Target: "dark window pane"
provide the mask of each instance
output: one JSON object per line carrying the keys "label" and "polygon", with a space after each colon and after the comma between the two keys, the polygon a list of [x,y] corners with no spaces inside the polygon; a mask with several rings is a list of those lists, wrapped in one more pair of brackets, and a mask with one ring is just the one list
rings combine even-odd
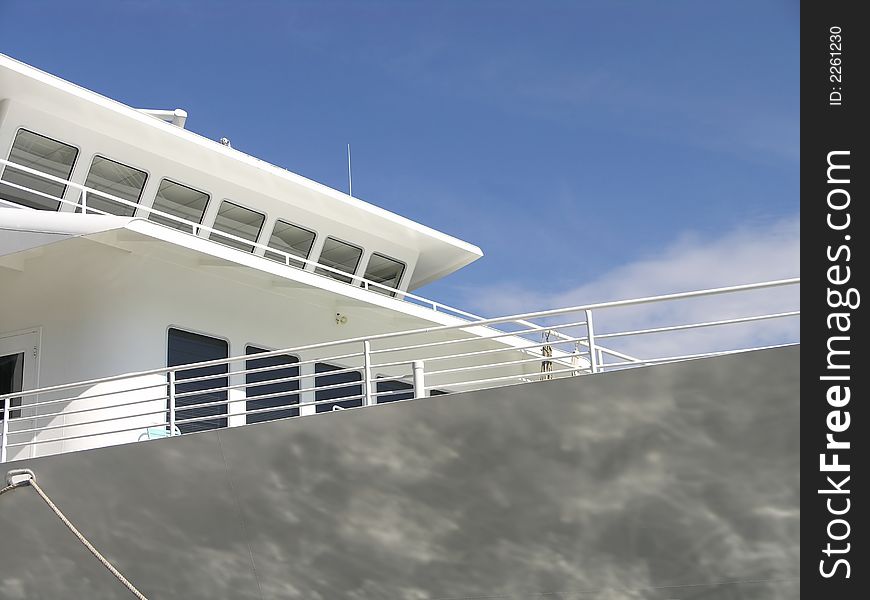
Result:
{"label": "dark window pane", "polygon": [[[221,204],[213,228],[250,241],[256,242],[265,219],[265,215],[225,200]],[[218,234],[213,234],[213,239],[222,244],[248,252],[252,252],[255,247],[251,244],[246,244],[237,240],[226,238]]]}
{"label": "dark window pane", "polygon": [[360,372],[353,371],[331,374],[329,373],[344,368],[332,364],[324,363],[315,363],[315,372],[318,374],[315,379],[315,387],[335,385],[346,383],[352,384],[323,390],[319,389],[315,391],[315,401],[354,397],[349,399],[333,403],[316,404],[317,413],[332,411],[333,407],[350,408],[362,406],[362,387],[361,383],[362,377]]}
{"label": "dark window pane", "polygon": [[[400,282],[405,269],[405,265],[399,261],[377,253],[373,253],[370,258],[364,275],[365,279],[381,284],[390,288],[398,288]],[[375,286],[368,288],[373,291],[387,295],[393,296],[397,293]]]}
{"label": "dark window pane", "polygon": [[[199,224],[202,220],[210,195],[164,178],[160,184],[153,206],[157,210]],[[150,213],[148,218],[153,221],[173,228],[192,233],[192,227],[157,214]]]}
{"label": "dark window pane", "polygon": [[[16,136],[7,160],[68,181],[79,150],[74,147],[38,134],[21,129]],[[61,203],[60,199],[66,190],[66,185],[35,175],[30,174],[7,165],[0,180],[0,198],[35,209],[57,211]],[[52,196],[48,198],[42,195],[17,189],[7,185],[2,185],[2,181],[13,183]]]}
{"label": "dark window pane", "polygon": [[[303,228],[278,219],[273,229],[268,245],[273,248],[304,259],[308,259],[315,237],[315,233]],[[285,262],[284,257],[279,254],[266,251],[265,256],[276,261]],[[290,266],[303,267],[305,263],[290,261]]]}
{"label": "dark window pane", "polygon": [[[325,242],[318,261],[319,263],[346,273],[354,274],[358,266],[362,253],[362,249],[328,236]],[[341,275],[318,267],[316,270],[317,273],[331,277],[343,282],[348,283],[352,283],[352,278]]]}
{"label": "dark window pane", "polygon": [[[193,394],[176,399],[176,420],[215,415],[227,415],[227,391],[207,392],[203,390],[228,387],[228,364],[224,364],[178,371],[176,378],[176,394],[199,391],[204,391],[200,394]],[[170,329],[168,339],[168,366],[172,367],[205,361],[228,358],[228,343],[223,340],[176,329]],[[227,417],[216,418],[178,424],[180,431],[184,433],[213,429],[227,426]],[[220,402],[220,404],[192,409],[182,409],[180,407],[206,403],[209,402]],[[185,379],[213,376],[196,382],[184,383]]]}
{"label": "dark window pane", "polygon": [[[408,400],[414,398],[413,384],[397,380],[379,379],[376,383],[377,403],[386,403],[401,400]],[[379,395],[384,392],[395,392],[389,394]]]}
{"label": "dark window pane", "polygon": [[[22,353],[0,356],[0,395],[3,395],[22,391],[23,382],[24,354]],[[12,398],[9,403],[10,407],[17,407],[21,405],[21,398]],[[20,410],[9,410],[10,418],[16,418],[20,416]],[[4,403],[0,400],[0,421],[4,420]]]}
{"label": "dark window pane", "polygon": [[429,394],[430,396],[443,395],[449,394],[450,392],[442,390],[438,390],[434,389],[430,390]]}
{"label": "dark window pane", "polygon": [[[300,380],[296,379],[291,381],[270,383],[246,388],[247,410],[252,410],[281,407],[294,405],[299,403]],[[299,376],[300,370],[298,366],[291,366],[299,362],[299,358],[291,355],[280,355],[271,357],[250,359],[246,361],[246,370],[286,365],[280,368],[254,373],[246,373],[246,382],[249,386],[256,383]],[[256,423],[300,415],[298,408],[289,408],[284,410],[278,410],[251,414],[247,414],[247,423]],[[267,350],[249,345],[246,350],[247,355],[267,352]],[[258,400],[253,398],[273,394],[282,394]]]}
{"label": "dark window pane", "polygon": [[[120,198],[138,204],[148,176],[145,172],[112,160],[99,156],[95,156],[85,182],[85,186]],[[87,207],[95,209],[111,214],[121,216],[133,216],[135,207],[120,203],[91,192],[87,197]]]}

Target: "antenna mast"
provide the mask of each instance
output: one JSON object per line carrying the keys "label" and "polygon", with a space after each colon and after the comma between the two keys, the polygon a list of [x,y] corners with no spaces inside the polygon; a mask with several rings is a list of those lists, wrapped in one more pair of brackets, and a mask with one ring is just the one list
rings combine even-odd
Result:
{"label": "antenna mast", "polygon": [[352,186],[352,180],[351,157],[351,147],[349,143],[347,145],[347,159],[349,187],[349,195],[353,197]]}

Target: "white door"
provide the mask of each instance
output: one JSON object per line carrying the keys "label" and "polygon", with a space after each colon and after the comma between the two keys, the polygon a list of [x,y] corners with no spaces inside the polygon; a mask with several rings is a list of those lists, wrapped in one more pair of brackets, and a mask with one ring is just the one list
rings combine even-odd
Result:
{"label": "white door", "polygon": [[[38,384],[39,330],[24,331],[11,334],[0,334],[0,396],[25,390],[36,388]],[[9,405],[11,418],[16,418],[22,416],[22,397],[11,398]],[[0,401],[0,423],[4,417],[4,403]],[[10,452],[11,456],[18,452]]]}

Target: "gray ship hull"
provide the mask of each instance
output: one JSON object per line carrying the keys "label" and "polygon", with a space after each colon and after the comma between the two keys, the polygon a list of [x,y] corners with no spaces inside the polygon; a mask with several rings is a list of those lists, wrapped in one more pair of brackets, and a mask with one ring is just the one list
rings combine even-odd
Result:
{"label": "gray ship hull", "polygon": [[[799,347],[790,347],[591,376],[526,384],[274,422],[11,463],[2,467],[34,469],[42,487],[91,540],[149,599],[276,598],[382,600],[559,599],[793,599],[799,597]],[[32,491],[24,486],[0,497],[0,599],[123,598],[128,594],[72,536]]]}

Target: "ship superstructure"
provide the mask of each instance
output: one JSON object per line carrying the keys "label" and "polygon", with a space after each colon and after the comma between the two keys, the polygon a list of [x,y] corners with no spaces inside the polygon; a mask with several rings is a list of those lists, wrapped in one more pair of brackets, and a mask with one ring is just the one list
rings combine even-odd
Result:
{"label": "ship superstructure", "polygon": [[[417,296],[412,290],[452,273],[482,256],[478,247],[362,201],[187,130],[185,111],[137,110],[0,55],[0,355],[3,377],[2,460],[37,456],[495,386],[581,375],[674,359],[674,354],[638,357],[620,349],[618,337],[658,332],[595,332],[593,310],[721,294],[709,291],[488,319]],[[704,327],[797,317],[797,310],[711,320]],[[730,288],[725,293],[796,284],[792,280]],[[701,326],[695,323],[657,329],[676,332]]]}

